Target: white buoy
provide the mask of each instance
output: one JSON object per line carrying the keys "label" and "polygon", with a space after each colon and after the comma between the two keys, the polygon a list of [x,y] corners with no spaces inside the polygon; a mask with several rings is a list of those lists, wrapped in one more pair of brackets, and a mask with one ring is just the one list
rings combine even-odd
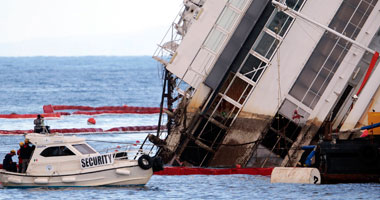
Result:
{"label": "white buoy", "polygon": [[291,183],[312,184],[320,184],[321,182],[321,176],[319,170],[315,168],[307,168],[287,167],[275,167],[272,172],[271,177],[271,183]]}

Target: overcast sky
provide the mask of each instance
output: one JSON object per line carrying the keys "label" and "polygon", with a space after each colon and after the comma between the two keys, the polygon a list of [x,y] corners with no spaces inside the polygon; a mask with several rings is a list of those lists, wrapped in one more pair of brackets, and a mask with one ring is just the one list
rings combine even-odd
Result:
{"label": "overcast sky", "polygon": [[0,0],[0,56],[72,56],[95,55],[152,55],[158,44],[180,10],[183,0]]}

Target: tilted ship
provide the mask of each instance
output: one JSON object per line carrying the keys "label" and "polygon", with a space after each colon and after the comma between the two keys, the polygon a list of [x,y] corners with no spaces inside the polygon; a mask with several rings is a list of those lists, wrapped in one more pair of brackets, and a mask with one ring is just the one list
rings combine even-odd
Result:
{"label": "tilted ship", "polygon": [[314,166],[320,169],[326,180],[330,178],[341,181],[380,181],[380,157],[379,146],[380,128],[368,128],[368,137],[361,137],[360,127],[380,123],[380,71],[378,64],[380,45],[380,4],[377,0],[184,0],[184,6],[159,46],[153,57],[162,64],[165,73],[164,78],[162,105],[166,101],[167,127],[167,134],[163,137],[160,130],[149,139],[161,147],[158,152],[166,164],[208,167],[229,167],[238,165],[250,167],[300,166],[305,164],[305,151],[302,147],[308,145],[315,145],[316,154]]}

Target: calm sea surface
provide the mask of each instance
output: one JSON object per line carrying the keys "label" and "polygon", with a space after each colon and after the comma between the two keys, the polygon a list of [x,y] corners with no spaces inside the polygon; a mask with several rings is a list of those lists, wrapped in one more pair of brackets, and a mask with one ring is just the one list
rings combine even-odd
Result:
{"label": "calm sea surface", "polygon": [[[161,74],[156,62],[149,57],[26,57],[24,58],[0,58],[0,114],[19,113],[17,114],[42,113],[42,106],[47,104],[60,105],[112,106],[128,105],[133,106],[147,106],[158,107],[160,103],[162,85]],[[90,188],[34,189],[10,189],[0,188],[0,199],[380,199],[380,184],[346,184],[324,185],[280,184],[270,184],[270,177],[243,175],[231,175],[215,176],[193,175],[191,176],[153,176],[146,186],[142,187],[117,188],[101,187]],[[106,129],[114,127],[126,126],[157,125],[158,115],[130,115],[100,115],[95,117],[97,121],[95,127]],[[104,141],[127,143],[144,140],[146,133],[129,133],[127,134],[109,134],[81,135],[91,140],[90,144],[99,150],[115,147],[115,143],[99,142]],[[67,116],[62,118],[46,120],[47,124],[54,128],[80,128],[93,127],[86,124],[88,116]],[[33,128],[33,119],[0,119],[0,130],[28,130]],[[17,149],[19,142],[24,140],[22,135],[0,135],[0,159],[11,149]]]}

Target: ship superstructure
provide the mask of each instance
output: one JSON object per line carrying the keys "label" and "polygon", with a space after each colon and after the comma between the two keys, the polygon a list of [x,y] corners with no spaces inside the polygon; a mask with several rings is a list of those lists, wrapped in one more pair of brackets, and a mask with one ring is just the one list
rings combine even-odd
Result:
{"label": "ship superstructure", "polygon": [[[321,135],[326,133],[325,138],[331,137],[330,133],[348,131],[368,123],[368,112],[380,112],[380,70],[378,66],[378,52],[380,48],[380,3],[376,0],[283,0],[279,1],[261,0],[184,0],[184,7],[153,57],[162,63],[166,72],[163,97],[167,97],[168,134],[159,151],[165,162],[170,164],[183,163],[195,166],[235,166],[236,164],[253,167],[296,166],[303,152],[300,147],[318,141]],[[349,134],[339,134],[340,138],[349,137]]]}

